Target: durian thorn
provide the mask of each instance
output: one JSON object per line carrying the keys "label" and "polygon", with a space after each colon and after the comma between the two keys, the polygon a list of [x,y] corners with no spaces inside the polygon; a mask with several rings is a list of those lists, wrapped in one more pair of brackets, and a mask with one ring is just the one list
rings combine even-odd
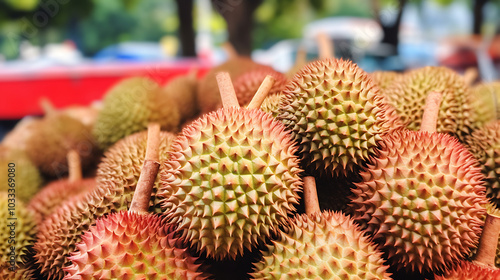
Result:
{"label": "durian thorn", "polygon": [[79,155],[77,151],[72,149],[68,152],[67,157],[68,164],[69,170],[69,181],[72,182],[76,182],[81,180],[82,179],[81,160]]}
{"label": "durian thorn", "polygon": [[428,94],[426,99],[424,112],[422,117],[422,121],[420,131],[427,131],[431,133],[436,132],[437,120],[438,120],[439,110],[442,98],[442,93],[433,91]]}
{"label": "durian thorn", "polygon": [[328,37],[326,33],[320,32],[322,33],[317,34],[316,39],[318,44],[319,50],[319,58],[321,59],[325,59],[334,57],[334,46],[332,40]]}
{"label": "durian thorn", "polygon": [[52,115],[56,113],[57,111],[57,110],[51,101],[46,97],[41,97],[39,103],[40,101],[40,106],[42,109],[45,115]]}
{"label": "durian thorn", "polygon": [[306,214],[310,215],[315,213],[319,213],[321,212],[318,199],[316,186],[315,179],[313,176],[307,176],[303,178],[304,182],[304,186],[303,189],[304,193],[305,209]]}
{"label": "durian thorn", "polygon": [[159,160],[160,129],[159,123],[152,123],[148,125],[148,136],[146,152],[146,156],[136,188],[134,193],[129,211],[132,212],[143,213],[147,213],[151,199],[151,195],[160,165]]}
{"label": "durian thorn", "polygon": [[474,257],[474,261],[482,264],[488,266],[494,267],[495,263],[496,253],[500,231],[500,218],[494,215],[488,214],[485,221],[484,226],[479,242],[478,250],[476,256]]}
{"label": "durian thorn", "polygon": [[227,72],[220,72],[216,74],[216,78],[218,85],[223,105],[224,108],[235,107],[240,107],[239,104],[231,79],[230,74]]}
{"label": "durian thorn", "polygon": [[474,82],[478,76],[478,71],[476,67],[470,67],[466,69],[464,74],[463,77],[465,82],[467,86],[471,86]]}
{"label": "durian thorn", "polygon": [[224,43],[223,42],[222,47],[227,54],[229,59],[233,59],[238,57],[239,56],[233,45],[228,41]]}
{"label": "durian thorn", "polygon": [[275,78],[270,75],[267,75],[255,94],[247,107],[249,109],[256,109],[260,108],[261,105],[269,93],[269,92],[274,84],[275,80]]}

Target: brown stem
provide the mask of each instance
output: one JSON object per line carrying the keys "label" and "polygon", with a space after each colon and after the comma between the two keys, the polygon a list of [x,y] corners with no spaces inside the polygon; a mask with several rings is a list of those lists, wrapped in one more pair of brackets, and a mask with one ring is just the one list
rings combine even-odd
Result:
{"label": "brown stem", "polygon": [[267,75],[255,94],[247,107],[249,109],[256,109],[260,108],[261,105],[271,89],[274,84],[275,80],[275,78],[269,75]]}
{"label": "brown stem", "polygon": [[148,125],[148,134],[146,154],[145,160],[141,172],[134,194],[129,211],[132,212],[143,213],[147,213],[151,199],[151,195],[160,165],[159,160],[160,129],[159,123],[152,123]]}
{"label": "brown stem", "polygon": [[464,79],[467,86],[471,86],[474,82],[478,76],[478,71],[476,67],[471,67],[467,68],[463,76]]}
{"label": "brown stem", "polygon": [[82,179],[81,160],[79,155],[77,151],[75,150],[70,150],[67,155],[67,158],[69,170],[69,181],[72,182],[76,182],[81,180]]}
{"label": "brown stem", "polygon": [[216,74],[216,78],[220,92],[221,98],[223,105],[224,108],[235,107],[240,107],[231,79],[231,78],[228,72],[220,72]]}
{"label": "brown stem", "polygon": [[306,176],[308,177],[304,177],[304,192],[305,208],[306,214],[320,213],[321,212],[318,199],[316,187],[315,178],[312,176]]}
{"label": "brown stem", "polygon": [[57,110],[49,99],[45,97],[42,97],[40,100],[40,105],[45,115],[52,115],[56,113],[57,111]]}
{"label": "brown stem", "polygon": [[496,253],[500,231],[500,217],[494,215],[488,214],[484,226],[483,231],[480,238],[478,250],[476,255],[473,261],[484,265],[494,267],[495,263]]}
{"label": "brown stem", "polygon": [[425,107],[424,112],[422,117],[422,121],[420,131],[436,132],[436,129],[439,112],[440,105],[442,98],[442,94],[434,91],[429,93],[426,99]]}
{"label": "brown stem", "polygon": [[319,50],[319,58],[322,59],[330,58],[334,57],[334,47],[332,42],[330,38],[324,33],[320,33],[317,35],[317,39]]}

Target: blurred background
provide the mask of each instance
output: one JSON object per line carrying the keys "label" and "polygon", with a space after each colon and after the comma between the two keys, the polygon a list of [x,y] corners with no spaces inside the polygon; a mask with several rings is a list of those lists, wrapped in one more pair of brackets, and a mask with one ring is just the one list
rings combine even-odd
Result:
{"label": "blurred background", "polygon": [[303,50],[310,61],[318,57],[317,35],[323,33],[333,43],[335,56],[352,60],[366,71],[384,70],[399,71],[430,65],[444,65],[461,72],[470,67],[477,67],[481,80],[488,81],[498,79],[500,62],[500,0],[349,0],[125,0],[0,0],[0,138],[24,116],[41,114],[40,97],[47,97],[56,108],[75,104],[88,105],[102,98],[108,88],[122,78],[135,75],[148,75],[164,81],[187,72],[195,66],[203,76],[204,71],[227,60],[229,48],[241,55],[250,56],[257,62],[269,65],[279,71],[286,72],[293,66],[299,50]]}

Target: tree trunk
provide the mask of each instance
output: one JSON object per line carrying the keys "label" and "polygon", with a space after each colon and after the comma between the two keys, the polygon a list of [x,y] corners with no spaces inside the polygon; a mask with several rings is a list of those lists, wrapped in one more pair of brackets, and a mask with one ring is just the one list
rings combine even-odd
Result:
{"label": "tree trunk", "polygon": [[399,34],[401,19],[405,4],[406,4],[407,0],[399,0],[398,13],[395,20],[391,25],[387,25],[381,24],[382,29],[384,35],[383,36],[382,43],[386,43],[394,47],[394,49],[397,55],[399,40]]}
{"label": "tree trunk", "polygon": [[195,33],[193,25],[193,0],[176,0],[177,5],[178,9],[179,23],[180,23],[179,30],[179,36],[181,44],[182,50],[182,56],[187,57],[192,57],[196,56],[195,45]]}
{"label": "tree trunk", "polygon": [[229,41],[239,55],[250,56],[252,49],[253,13],[262,2],[262,0],[212,0],[212,5],[222,16],[226,20],[229,36]]}
{"label": "tree trunk", "polygon": [[483,9],[484,5],[489,1],[487,0],[475,0],[474,2],[473,15],[473,34],[477,35],[481,34],[481,28],[483,21],[484,16],[483,15]]}

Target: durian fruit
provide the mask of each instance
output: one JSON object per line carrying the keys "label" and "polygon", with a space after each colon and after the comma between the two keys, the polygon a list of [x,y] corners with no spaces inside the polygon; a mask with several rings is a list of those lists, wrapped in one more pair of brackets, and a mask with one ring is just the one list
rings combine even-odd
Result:
{"label": "durian fruit", "polygon": [[303,214],[287,220],[287,230],[279,233],[279,237],[268,246],[268,251],[263,252],[263,259],[255,265],[252,279],[377,279],[391,279],[390,274],[386,272],[387,268],[382,257],[382,253],[376,249],[376,245],[367,238],[355,223],[353,219],[339,212],[327,211],[310,215]]}
{"label": "durian fruit", "polygon": [[3,266],[0,266],[0,280],[33,280],[37,279],[32,271],[24,267],[19,267],[15,269],[11,269],[11,267],[7,265]]}
{"label": "durian fruit", "polygon": [[447,133],[458,138],[462,141],[478,126],[477,118],[471,104],[471,100],[467,85],[462,77],[452,70],[445,67],[428,66],[405,73],[397,82],[383,91],[408,129],[413,130],[417,130],[420,128],[421,120],[427,94],[432,91],[437,91],[443,93],[443,100],[440,108],[437,128],[437,132],[443,133]]}
{"label": "durian fruit", "polygon": [[126,136],[146,129],[149,122],[159,122],[163,130],[170,131],[176,131],[180,122],[180,115],[176,103],[172,101],[155,81],[145,77],[131,77],[123,80],[114,85],[106,94],[104,98],[102,107],[93,130],[93,133],[101,149],[106,150],[113,144]]}
{"label": "durian fruit", "polygon": [[95,178],[90,178],[82,179],[80,160],[76,151],[72,150],[68,153],[69,173],[69,177],[64,179],[57,180],[50,183],[46,186],[31,199],[27,207],[37,214],[37,221],[42,222],[45,218],[51,214],[63,203],[83,193],[88,192],[96,186],[96,182]]}
{"label": "durian fruit", "polygon": [[365,163],[375,151],[377,143],[385,133],[402,128],[402,124],[394,112],[379,93],[378,88],[364,71],[349,61],[333,59],[327,59],[310,63],[301,70],[286,87],[283,94],[277,119],[283,122],[296,140],[300,145],[300,152],[303,163],[307,165],[306,170],[313,174],[317,172],[328,174],[344,174]]}
{"label": "durian fruit", "polygon": [[27,142],[27,146],[26,151],[33,162],[39,169],[44,174],[51,177],[61,177],[68,173],[68,166],[66,156],[70,150],[76,150],[81,158],[82,167],[85,171],[92,165],[98,152],[95,141],[89,128],[76,119],[63,114],[56,113],[47,115],[35,128]]}
{"label": "durian fruit", "polygon": [[370,72],[370,76],[379,87],[382,93],[383,92],[390,86],[395,82],[396,82],[398,78],[402,76],[400,73],[392,71],[375,71],[371,73]]}
{"label": "durian fruit", "polygon": [[268,93],[268,97],[280,94],[284,88],[288,81],[288,79],[281,73],[270,69],[264,68],[256,69],[245,73],[234,79],[234,86],[235,92],[239,102],[240,106],[245,106],[249,104],[255,94],[266,77],[268,75],[272,76],[275,81],[272,87]]}
{"label": "durian fruit", "polygon": [[[24,259],[27,255],[31,247],[35,242],[35,238],[37,231],[36,222],[34,218],[34,214],[31,210],[27,209],[25,204],[18,199],[16,199],[13,192],[0,191],[0,267],[6,266],[10,267],[14,266],[18,268],[24,263]],[[15,250],[11,250],[13,246]]]}
{"label": "durian fruit", "polygon": [[272,114],[272,116],[276,118],[279,112],[279,108],[281,100],[282,93],[277,93],[279,94],[275,94],[267,96],[265,100],[263,102],[260,108],[264,112]]}
{"label": "durian fruit", "polygon": [[162,207],[166,216],[178,225],[183,234],[183,238],[199,251],[214,259],[233,259],[242,254],[244,248],[250,249],[269,237],[271,231],[284,220],[298,202],[297,192],[301,190],[300,169],[295,155],[296,147],[282,125],[267,114],[257,109],[260,104],[244,109],[239,107],[228,73],[220,73],[218,77],[224,108],[203,116],[184,129],[172,145],[170,156],[161,172],[161,185],[157,195],[162,198]]}
{"label": "durian fruit", "polygon": [[418,272],[434,272],[443,270],[464,257],[476,246],[484,217],[486,200],[482,174],[477,161],[457,139],[448,135],[439,133],[400,131],[387,136],[380,144],[380,152],[361,174],[363,181],[355,184],[357,188],[353,189],[351,208],[357,221],[373,238],[381,247],[395,268]]}
{"label": "durian fruit", "polygon": [[497,82],[483,83],[479,84],[473,87],[470,91],[472,97],[472,101],[473,107],[477,115],[478,122],[485,124],[498,120],[498,113],[500,105],[500,81],[495,81]]}
{"label": "durian fruit", "polygon": [[163,89],[170,100],[173,100],[178,108],[180,116],[180,124],[196,116],[198,112],[197,96],[196,92],[198,83],[196,70],[192,70],[190,73],[176,77],[169,81]]}
{"label": "durian fruit", "polygon": [[[6,192],[10,189],[9,184],[14,184],[16,192],[15,194],[17,199],[24,202],[28,202],[32,196],[36,194],[39,188],[42,184],[43,180],[36,166],[32,162],[25,152],[15,149],[4,147],[0,144],[0,192]],[[9,182],[9,172],[12,177],[13,182]]]}
{"label": "durian fruit", "polygon": [[252,61],[249,57],[239,56],[229,57],[227,61],[213,68],[202,78],[198,84],[197,95],[198,106],[202,115],[222,107],[221,99],[215,77],[218,72],[224,71],[229,72],[231,77],[235,79],[246,72],[259,69],[264,70],[272,71],[271,67],[262,65]]}
{"label": "durian fruit", "polygon": [[[80,199],[65,203],[60,207],[40,225],[38,240],[34,247],[37,253],[35,257],[42,270],[42,274],[49,279],[62,279],[64,275],[62,268],[70,263],[67,258],[75,248],[75,244],[81,241],[81,234],[94,224],[98,218],[111,213],[127,210],[131,203],[134,191],[138,182],[146,151],[147,132],[140,132],[123,138],[106,152],[97,172],[97,187]],[[166,160],[174,135],[163,131],[160,135],[160,162]],[[160,211],[159,206],[153,206],[157,200],[155,187],[151,199],[151,211]]]}
{"label": "durian fruit", "polygon": [[443,275],[435,275],[435,280],[492,280],[500,279],[500,269],[495,267],[495,255],[500,233],[500,210],[490,204],[488,207],[488,213],[483,231],[480,239],[478,251],[471,262],[467,261],[459,261],[457,265],[452,268],[447,270]]}
{"label": "durian fruit", "polygon": [[314,177],[308,175],[304,179],[304,197],[306,214],[297,215],[293,218],[288,218],[283,231],[278,233],[277,237],[263,254],[262,260],[256,264],[251,279],[390,279],[390,274],[386,272],[388,266],[384,265],[381,252],[377,250],[376,245],[358,228],[353,219],[339,212],[333,212],[329,211],[321,212],[318,199]]}
{"label": "durian fruit", "polygon": [[37,127],[41,120],[41,119],[36,117],[30,116],[26,116],[18,122],[12,130],[5,135],[0,144],[2,146],[13,149],[25,151],[27,146],[27,141],[32,133],[33,130]]}
{"label": "durian fruit", "polygon": [[128,212],[113,213],[103,219],[97,220],[96,225],[91,227],[82,237],[82,241],[76,245],[77,250],[68,259],[73,263],[63,269],[67,274],[63,279],[67,280],[80,279],[160,279],[165,280],[182,279],[208,279],[202,273],[198,272],[200,264],[194,263],[197,259],[189,254],[175,230],[175,225],[167,223],[166,217],[158,215],[145,215]]}
{"label": "durian fruit", "polygon": [[496,121],[488,124],[473,132],[465,141],[469,149],[479,161],[486,180],[486,193],[491,202],[500,207],[500,149],[500,121]]}
{"label": "durian fruit", "polygon": [[151,124],[148,129],[148,140],[146,156],[138,184],[135,192],[130,210],[110,215],[97,221],[84,235],[81,242],[76,245],[77,251],[73,252],[69,258],[72,264],[63,269],[67,274],[64,279],[165,279],[206,279],[198,269],[200,265],[195,263],[196,259],[190,255],[175,229],[176,225],[167,223],[166,218],[161,216],[147,213],[154,183],[160,165],[158,152],[160,128],[158,124]]}

